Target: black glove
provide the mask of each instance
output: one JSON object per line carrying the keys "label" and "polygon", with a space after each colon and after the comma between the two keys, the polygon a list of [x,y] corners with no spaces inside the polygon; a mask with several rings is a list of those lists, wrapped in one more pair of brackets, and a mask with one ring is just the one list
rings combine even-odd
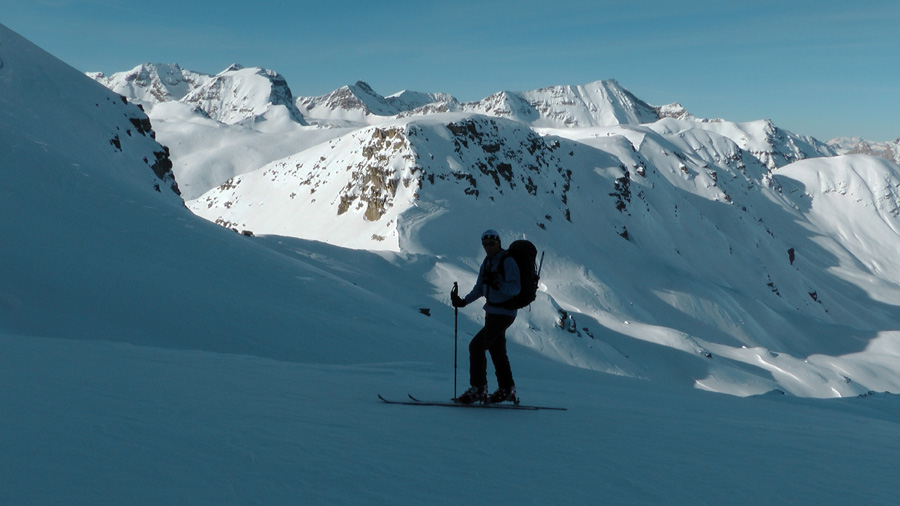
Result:
{"label": "black glove", "polygon": [[451,303],[454,308],[460,308],[464,307],[468,304],[464,299],[460,298],[456,292],[451,292]]}

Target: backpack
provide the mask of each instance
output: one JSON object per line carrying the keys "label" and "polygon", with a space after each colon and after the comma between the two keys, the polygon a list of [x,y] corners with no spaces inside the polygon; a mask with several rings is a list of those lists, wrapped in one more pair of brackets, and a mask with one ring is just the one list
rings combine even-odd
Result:
{"label": "backpack", "polygon": [[[506,301],[492,305],[506,309],[521,309],[530,305],[536,298],[536,293],[538,288],[540,268],[536,265],[537,250],[534,244],[527,240],[516,240],[510,244],[506,250],[505,255],[513,258],[516,263],[520,273],[520,293]],[[501,276],[505,276],[503,269],[504,257],[500,263]],[[541,258],[541,267],[543,260],[543,252]]]}

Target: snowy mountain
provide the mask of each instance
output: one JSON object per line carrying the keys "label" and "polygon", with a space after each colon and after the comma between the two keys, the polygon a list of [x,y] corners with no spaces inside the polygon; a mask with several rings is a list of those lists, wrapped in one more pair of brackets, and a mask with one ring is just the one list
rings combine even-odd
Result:
{"label": "snowy mountain", "polygon": [[[899,455],[897,394],[900,384],[897,247],[900,168],[890,161],[863,155],[816,157],[817,150],[760,122],[734,124],[677,119],[582,128],[541,128],[512,119],[467,112],[384,118],[381,123],[340,129],[299,125],[281,107],[230,125],[175,99],[155,104],[148,115],[0,24],[0,238],[0,384],[0,452],[12,463],[0,470],[3,503],[18,504],[398,504],[523,503],[614,504],[894,504],[893,465]],[[539,298],[509,329],[510,354],[520,394],[530,403],[564,405],[568,412],[522,412],[391,406],[380,403],[374,394],[447,399],[455,388],[454,351],[459,343],[459,386],[465,385],[465,345],[480,326],[479,308],[450,309],[448,287],[470,285],[482,256],[478,234],[490,225],[507,240],[525,235],[546,252]],[[224,224],[252,229],[254,238],[235,233],[192,214],[177,193],[156,132],[171,149],[174,175],[180,180],[183,154],[203,163],[255,146],[263,163],[189,203],[223,215]],[[266,233],[280,222],[319,241]]]}
{"label": "snowy mountain", "polygon": [[206,75],[181,69],[177,64],[142,64],[129,71],[116,73],[108,77],[99,72],[86,74],[105,86],[152,111],[157,104],[169,102],[181,102],[208,117],[227,125],[249,121],[258,121],[280,110],[296,123],[305,124],[303,117],[296,108],[292,93],[285,79],[278,73],[260,68],[245,68],[235,63],[215,76]]}
{"label": "snowy mountain", "polygon": [[87,73],[90,77],[116,93],[128,97],[129,101],[141,105],[147,110],[160,103],[180,100],[186,96],[192,91],[208,83],[213,77],[185,70],[176,64],[141,64],[129,71],[121,72],[108,77],[99,72]]}
{"label": "snowy mountain", "polygon": [[468,111],[513,119],[539,127],[572,128],[648,123],[660,119],[659,110],[642,101],[619,85],[616,80],[605,80],[582,86],[556,86],[528,92],[501,92],[478,102],[467,104],[462,108]]}
{"label": "snowy mountain", "polygon": [[[474,113],[510,119],[538,130],[562,129],[577,136],[582,127],[633,125],[670,118],[691,121],[693,126],[727,136],[773,169],[806,157],[835,155],[833,148],[812,138],[785,132],[766,120],[740,124],[719,120],[698,120],[677,103],[664,106],[650,106],[620,86],[615,80],[599,81],[583,86],[561,86],[526,92],[501,92],[477,102],[461,103],[448,94],[404,91],[384,98],[363,81],[322,96],[297,98],[297,109],[289,108],[290,90],[276,72],[262,69],[244,69],[234,66],[214,77],[198,78],[199,74],[181,71],[176,65],[143,65],[129,72],[99,80],[113,89],[129,93],[128,98],[144,104],[160,135],[160,140],[172,149],[176,172],[186,199],[191,200],[239,175],[244,174],[323,142],[328,142],[357,129],[389,122],[451,112]],[[195,84],[178,87],[179,93],[169,93],[171,100],[160,103],[146,97],[164,96],[156,90],[164,88],[163,79],[133,77],[142,72],[151,76],[172,75],[166,82]],[[221,93],[223,86],[241,91]],[[239,104],[222,98],[241,97]],[[305,120],[295,121],[301,111]],[[285,97],[274,101],[273,96]]]}
{"label": "snowy mountain", "polygon": [[458,103],[455,98],[447,94],[439,93],[428,94],[419,92],[404,91],[385,97],[377,93],[365,82],[359,81],[353,85],[342,87],[326,95],[315,97],[302,97],[297,99],[297,106],[310,123],[337,126],[344,126],[348,124],[363,125],[379,121],[381,117],[393,116],[434,103]]}
{"label": "snowy mountain", "polygon": [[286,112],[293,121],[303,124],[304,120],[294,104],[292,93],[284,78],[279,73],[259,68],[244,68],[236,63],[184,97],[180,100],[205,112],[211,118],[226,124],[238,123],[249,119],[258,121],[275,111]]}
{"label": "snowy mountain", "polygon": [[[556,219],[565,220],[565,202],[568,175],[555,151],[560,148],[558,142],[545,143],[543,138],[519,123],[457,114],[449,118],[457,121],[444,125],[448,117],[438,116],[415,120],[403,120],[358,130],[255,171],[235,178],[191,203],[191,208],[200,215],[229,227],[320,240],[355,248],[412,252],[419,229],[403,231],[405,215],[422,202],[429,206],[444,199],[443,191],[451,190],[453,199],[496,201],[507,192],[509,206],[521,193],[538,197],[539,186],[547,189],[548,201],[541,201],[533,218],[543,222],[551,208],[561,207]],[[321,216],[316,225],[289,216]],[[432,185],[441,189],[431,198],[423,197]],[[528,173],[517,173],[521,167],[528,167]]]}
{"label": "snowy mountain", "polygon": [[349,123],[360,125],[373,124],[392,116],[419,116],[433,113],[468,112],[510,119],[539,127],[575,128],[624,124],[637,124],[655,121],[663,117],[674,117],[685,119],[692,116],[678,104],[659,107],[650,106],[626,90],[616,80],[606,80],[579,86],[558,86],[523,92],[502,91],[475,102],[461,103],[451,95],[440,93],[431,94],[405,91],[384,98],[363,81],[319,97],[298,98],[298,106],[311,123],[345,126]]}
{"label": "snowy mountain", "polygon": [[837,153],[844,154],[862,154],[884,158],[900,164],[900,138],[889,142],[872,142],[856,137],[854,138],[838,138],[827,141],[828,143]]}
{"label": "snowy mountain", "polygon": [[254,170],[265,164],[332,137],[337,132],[305,127],[306,123],[295,106],[291,90],[282,76],[270,70],[234,65],[214,76],[184,70],[176,64],[143,64],[129,71],[117,73],[107,77],[95,72],[88,75],[113,91],[142,106],[153,123],[162,143],[170,148],[181,191],[186,199],[191,199],[239,174]]}

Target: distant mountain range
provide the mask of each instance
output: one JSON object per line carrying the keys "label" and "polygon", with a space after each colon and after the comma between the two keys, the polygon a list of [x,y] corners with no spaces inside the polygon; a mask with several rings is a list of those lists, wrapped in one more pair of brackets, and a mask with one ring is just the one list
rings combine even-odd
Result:
{"label": "distant mountain range", "polygon": [[[192,199],[234,176],[256,170],[264,165],[355,129],[402,119],[420,118],[447,113],[476,114],[505,119],[547,132],[558,129],[574,132],[614,126],[651,124],[662,119],[686,120],[688,125],[725,135],[771,168],[812,156],[832,156],[850,151],[843,142],[823,143],[813,138],[784,131],[768,120],[738,124],[719,119],[697,119],[678,103],[654,107],[636,97],[613,79],[575,86],[557,86],[525,92],[499,92],[479,101],[462,103],[449,94],[404,91],[385,97],[376,92],[367,83],[359,82],[316,97],[295,97],[284,78],[274,71],[233,65],[214,76],[184,70],[176,64],[142,64],[129,71],[106,76],[92,72],[88,76],[146,108],[164,142],[172,128],[178,131],[178,141],[168,143],[178,154],[175,164],[186,199]],[[256,131],[279,132],[279,140],[255,138],[240,150],[241,139],[231,139],[217,143],[192,143],[190,139],[221,137],[223,132],[202,133],[185,134],[186,125],[199,123],[204,117],[224,125],[235,125]],[[296,129],[305,126],[316,127],[316,133]],[[889,144],[880,153],[893,154]]]}
{"label": "distant mountain range", "polygon": [[689,118],[690,114],[677,104],[659,107],[650,106],[623,88],[615,80],[599,81],[582,86],[559,86],[526,92],[502,91],[477,102],[461,103],[450,94],[403,91],[386,97],[379,94],[363,81],[340,88],[323,96],[295,98],[282,75],[270,70],[233,65],[214,76],[188,71],[175,64],[142,64],[129,71],[117,73],[107,77],[99,73],[87,73],[91,77],[110,89],[149,109],[163,102],[178,101],[189,105],[195,110],[224,123],[231,124],[264,115],[271,109],[284,107],[297,123],[330,126],[341,126],[351,123],[372,124],[385,117],[419,115],[448,112],[471,112],[506,118],[539,127],[572,128],[647,123],[666,117]]}
{"label": "distant mountain range", "polygon": [[[469,112],[507,118],[541,128],[572,128],[649,123],[665,118],[717,121],[696,118],[678,103],[652,107],[628,91],[615,80],[598,81],[584,85],[556,86],[525,92],[501,91],[479,101],[462,103],[449,94],[403,91],[384,97],[362,80],[321,96],[295,98],[285,79],[276,72],[260,68],[245,68],[236,64],[213,76],[185,70],[176,64],[147,64],[108,76],[98,73],[87,74],[110,89],[149,109],[159,103],[176,101],[190,105],[193,110],[228,125],[264,116],[273,109],[284,108],[291,119],[299,124],[338,127],[377,123],[387,117],[423,115],[450,112]],[[834,154],[866,153],[900,162],[900,138],[890,142],[876,142],[855,138],[836,138],[826,142]],[[807,143],[816,144],[811,138],[803,137]]]}
{"label": "distant mountain range", "polygon": [[900,138],[890,142],[871,142],[857,137],[849,138],[848,137],[831,139],[828,144],[834,148],[837,153],[842,154],[863,154],[880,157],[900,163]]}

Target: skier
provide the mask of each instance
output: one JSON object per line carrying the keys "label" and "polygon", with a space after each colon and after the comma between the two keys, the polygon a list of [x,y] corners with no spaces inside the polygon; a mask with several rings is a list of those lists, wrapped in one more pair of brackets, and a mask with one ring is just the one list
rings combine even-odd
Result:
{"label": "skier", "polygon": [[[506,255],[501,243],[499,234],[494,230],[487,230],[482,235],[482,244],[486,254],[473,289],[462,299],[455,290],[451,292],[451,302],[453,307],[460,308],[482,297],[486,298],[484,327],[477,333],[469,344],[470,360],[470,388],[455,400],[460,403],[491,402],[516,401],[516,390],[507,354],[505,331],[513,324],[518,310],[505,308],[496,305],[508,300],[519,293],[521,286],[519,269],[514,259]],[[498,383],[498,388],[492,395],[488,396],[486,351],[490,352]]]}

